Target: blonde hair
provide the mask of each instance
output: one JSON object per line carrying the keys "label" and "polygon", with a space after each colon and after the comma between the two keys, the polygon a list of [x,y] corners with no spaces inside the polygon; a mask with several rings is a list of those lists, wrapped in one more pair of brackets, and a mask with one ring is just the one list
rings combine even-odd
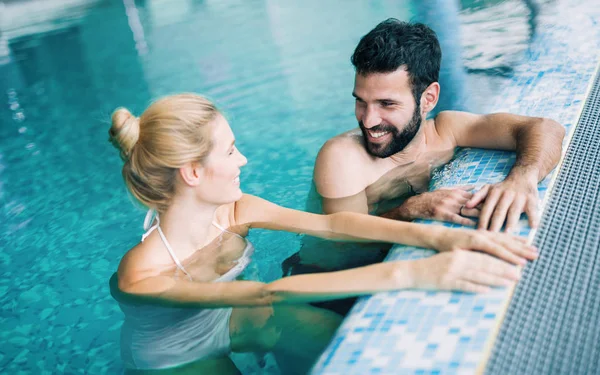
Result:
{"label": "blonde hair", "polygon": [[199,95],[193,94],[181,94],[170,96],[157,100],[148,107],[138,119],[125,108],[118,108],[112,115],[112,125],[109,131],[109,140],[119,150],[124,163],[122,174],[129,191],[139,202],[162,213],[168,206],[174,195],[177,170],[190,162],[203,162],[212,148],[212,142],[209,124],[216,118],[219,112],[212,102]]}

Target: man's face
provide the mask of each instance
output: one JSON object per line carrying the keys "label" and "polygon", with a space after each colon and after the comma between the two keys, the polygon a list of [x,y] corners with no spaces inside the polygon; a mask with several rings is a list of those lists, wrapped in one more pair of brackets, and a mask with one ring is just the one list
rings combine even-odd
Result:
{"label": "man's face", "polygon": [[420,129],[421,121],[420,109],[413,97],[407,72],[401,68],[391,73],[376,73],[365,76],[359,74],[355,75],[355,85],[353,95],[356,99],[355,114],[364,137],[367,150],[371,155],[382,158],[386,158],[403,150],[412,140]]}

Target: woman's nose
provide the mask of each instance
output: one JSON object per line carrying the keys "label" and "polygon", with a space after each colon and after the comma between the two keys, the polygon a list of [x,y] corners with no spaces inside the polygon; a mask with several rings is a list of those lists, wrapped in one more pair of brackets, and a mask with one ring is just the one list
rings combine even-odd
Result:
{"label": "woman's nose", "polygon": [[247,163],[247,159],[244,155],[240,153],[240,167],[246,165]]}

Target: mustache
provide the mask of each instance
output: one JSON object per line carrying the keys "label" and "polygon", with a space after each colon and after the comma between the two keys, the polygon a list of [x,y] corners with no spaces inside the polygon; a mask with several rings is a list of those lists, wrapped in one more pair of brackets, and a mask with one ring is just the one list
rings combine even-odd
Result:
{"label": "mustache", "polygon": [[[397,128],[392,125],[382,123],[382,124],[377,125],[368,129],[368,130],[376,132],[391,132],[395,134],[397,132]],[[359,122],[359,126],[364,130],[367,130],[362,122]]]}

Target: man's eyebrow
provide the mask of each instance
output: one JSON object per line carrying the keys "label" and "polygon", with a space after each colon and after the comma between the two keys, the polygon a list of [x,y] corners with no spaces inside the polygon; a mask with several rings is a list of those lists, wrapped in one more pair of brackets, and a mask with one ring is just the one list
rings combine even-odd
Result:
{"label": "man's eyebrow", "polygon": [[[393,99],[388,98],[385,98],[381,99],[376,99],[377,102],[381,103],[385,102],[397,104],[401,104],[403,102]],[[357,95],[353,91],[352,96],[359,100],[364,101],[364,100]]]}
{"label": "man's eyebrow", "polygon": [[[389,103],[398,104],[402,104],[402,102],[394,99],[376,99],[374,100],[378,103]],[[354,93],[352,93],[352,96],[359,100],[364,101],[362,98]]]}
{"label": "man's eyebrow", "polygon": [[393,99],[377,99],[376,101],[380,103],[385,102],[387,102],[397,104],[402,103],[398,101]]}

